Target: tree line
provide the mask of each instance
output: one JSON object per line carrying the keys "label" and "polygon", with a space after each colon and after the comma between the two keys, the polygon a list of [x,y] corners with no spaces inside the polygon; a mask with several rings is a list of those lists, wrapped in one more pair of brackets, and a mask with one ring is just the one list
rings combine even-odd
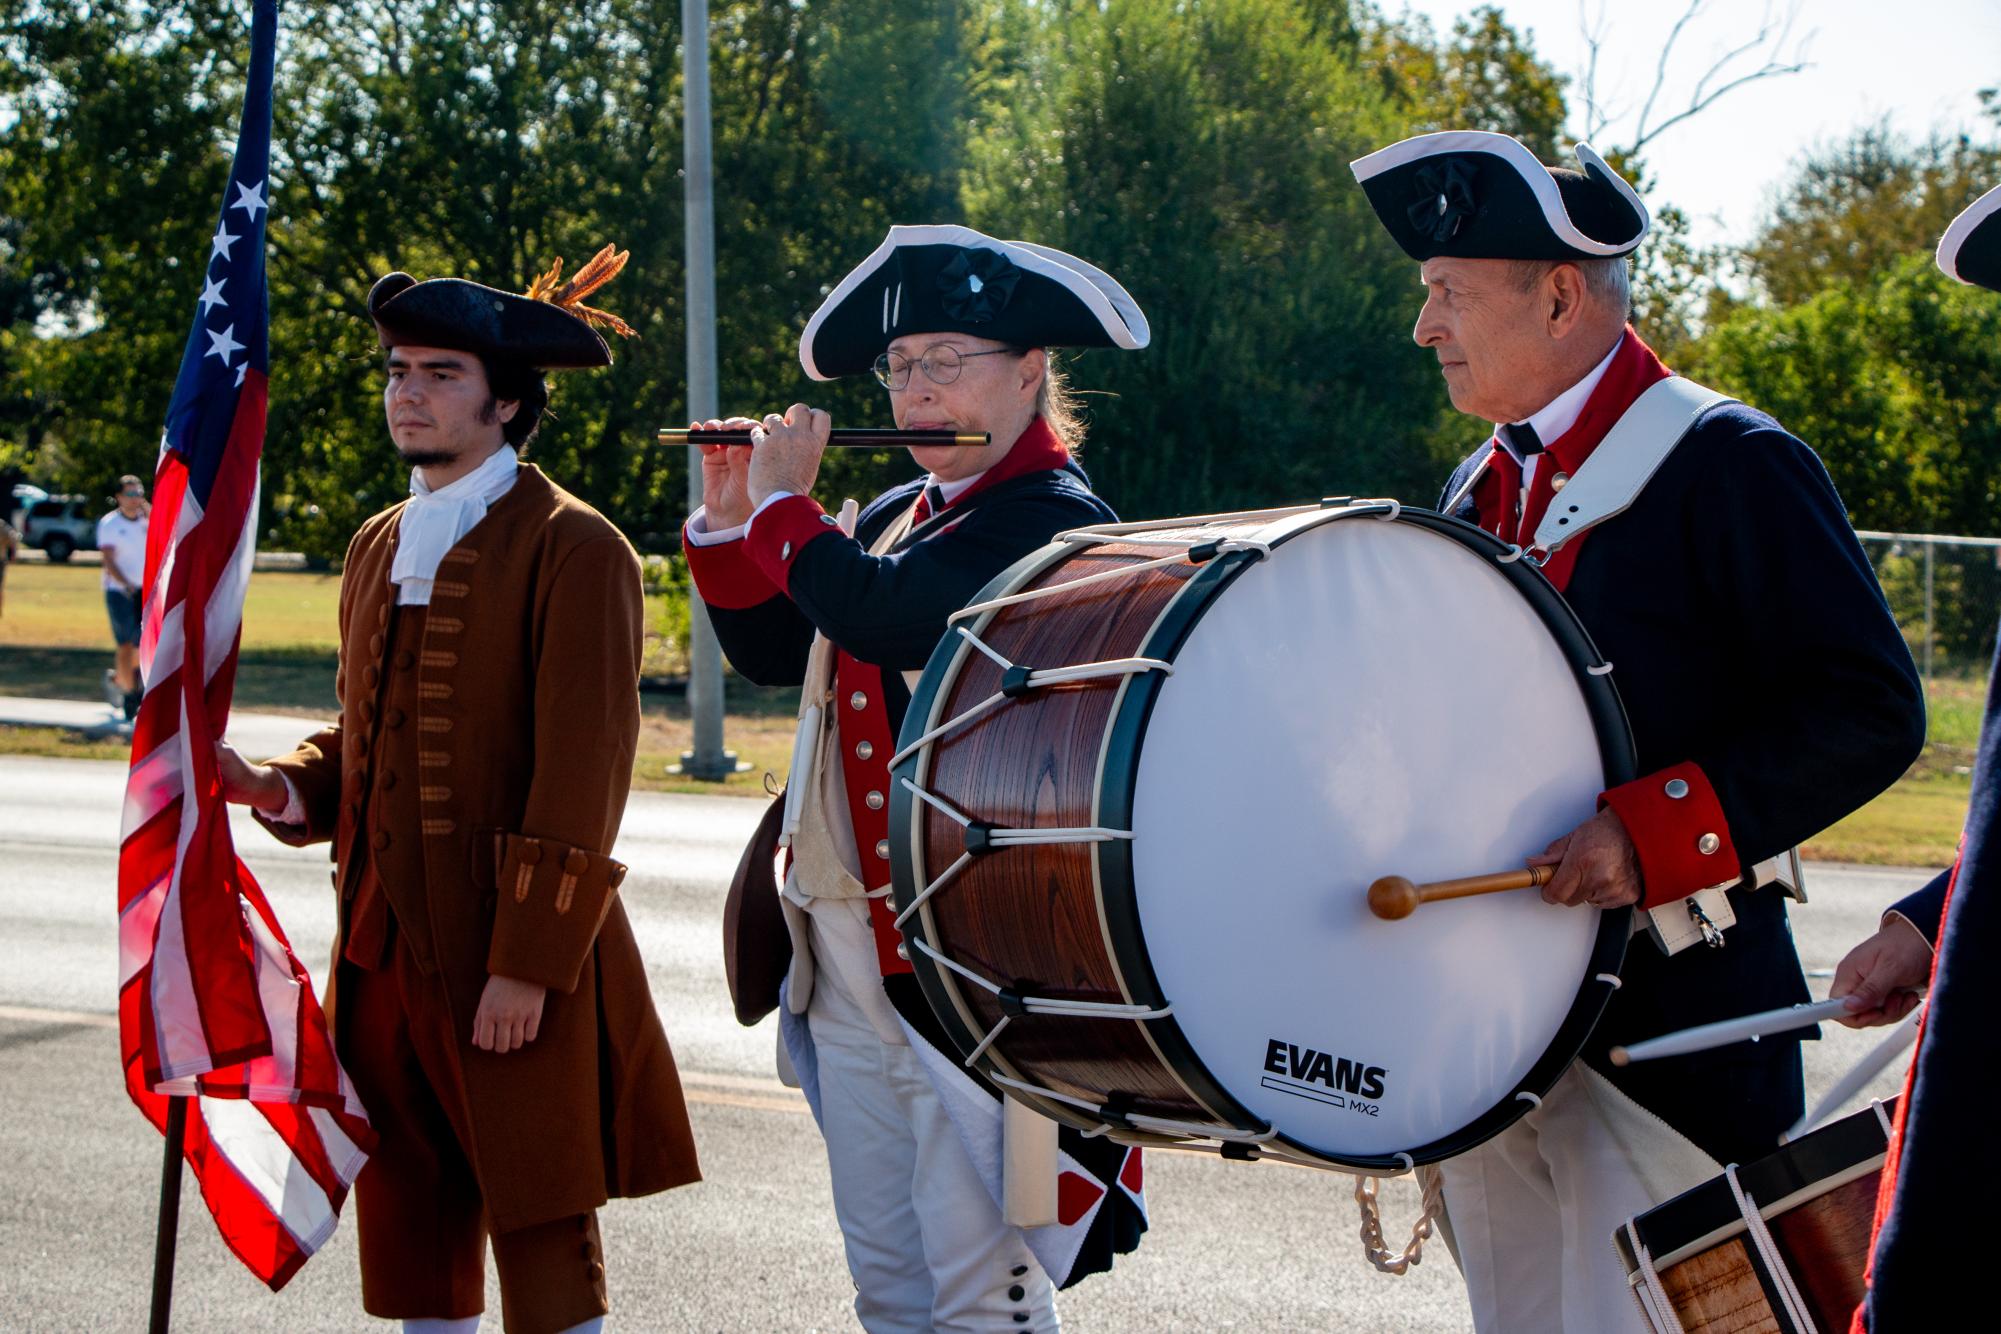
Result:
{"label": "tree line", "polygon": [[[1155,343],[1143,353],[1083,353],[1070,366],[1091,417],[1085,466],[1122,514],[1145,516],[1361,493],[1425,503],[1472,440],[1410,332],[1420,298],[1413,268],[1376,225],[1346,163],[1398,137],[1448,127],[1516,134],[1550,162],[1567,153],[1568,83],[1496,9],[1478,10],[1446,31],[1349,0],[714,0],[711,32],[721,388],[726,409],[764,412],[807,399],[847,424],[885,423],[889,409],[868,377],[816,386],[798,368],[796,337],[823,294],[897,222],[954,221],[1075,251],[1120,277],[1150,315]],[[292,0],[283,7],[270,214],[272,385],[263,522],[265,543],[334,558],[360,520],[400,496],[406,483],[381,426],[380,359],[362,302],[379,273],[454,274],[516,290],[557,255],[576,263],[607,241],[633,254],[603,302],[639,329],[608,373],[563,377],[533,457],[653,551],[671,551],[685,506],[685,458],[653,444],[653,428],[684,421],[681,39],[678,0]],[[228,1],[0,0],[0,472],[93,494],[152,462],[227,167],[248,49],[245,6]],[[1859,525],[1992,533],[2001,478],[2001,310],[1925,267],[1943,221],[2001,174],[1993,142],[1905,142],[1878,128],[1815,156],[1780,192],[1760,236],[1736,252],[1697,249],[1671,206],[1637,269],[1638,322],[1675,365],[1768,408],[1822,451]],[[830,460],[828,490],[866,496],[910,469],[888,454]]]}

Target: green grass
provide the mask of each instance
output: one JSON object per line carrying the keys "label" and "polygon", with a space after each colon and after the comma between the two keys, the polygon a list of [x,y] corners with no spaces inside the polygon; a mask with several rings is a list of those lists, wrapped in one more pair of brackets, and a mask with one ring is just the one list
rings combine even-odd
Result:
{"label": "green grass", "polygon": [[[1896,787],[1808,843],[1805,851],[1816,858],[1881,864],[1944,865],[1953,859],[1971,785],[1968,774],[1985,703],[1986,684],[1977,678],[1939,677],[1929,685],[1929,737],[1925,756]],[[100,700],[102,672],[112,659],[97,567],[27,564],[13,566],[7,577],[5,611],[0,616],[0,695]],[[235,704],[247,710],[324,716],[333,710],[339,576],[262,570],[253,576],[247,598]],[[761,795],[767,771],[782,780],[789,758],[796,693],[787,689],[764,690],[730,679],[725,740],[752,768],[719,784],[680,778],[665,771],[692,744],[686,702],[679,694],[649,691],[642,698],[642,727],[633,785],[642,790]],[[125,759],[123,742],[78,742],[56,728],[0,729],[0,753]],[[677,663],[666,598],[648,596],[647,675],[665,675]]]}
{"label": "green grass", "polygon": [[[101,570],[95,565],[16,564],[7,572],[4,615],[0,615],[0,646],[97,649],[108,658],[112,641],[103,600]],[[337,617],[340,576],[290,571],[260,571],[253,575],[245,600],[243,650],[319,651],[331,657],[338,647]]]}
{"label": "green grass", "polygon": [[0,756],[21,756],[78,759],[129,761],[130,740],[117,737],[89,740],[80,732],[65,728],[45,727],[0,727]]}

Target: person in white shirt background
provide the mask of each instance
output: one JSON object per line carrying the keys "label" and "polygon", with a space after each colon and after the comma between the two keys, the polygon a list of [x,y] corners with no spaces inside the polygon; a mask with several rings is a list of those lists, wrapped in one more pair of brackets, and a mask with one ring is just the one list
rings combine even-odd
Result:
{"label": "person in white shirt background", "polygon": [[115,707],[121,707],[127,721],[136,715],[142,689],[137,663],[144,594],[143,590],[149,509],[144,482],[139,477],[127,474],[120,479],[116,508],[99,519],[96,531],[97,546],[101,554],[105,600],[116,649],[115,667],[106,674],[107,697]]}

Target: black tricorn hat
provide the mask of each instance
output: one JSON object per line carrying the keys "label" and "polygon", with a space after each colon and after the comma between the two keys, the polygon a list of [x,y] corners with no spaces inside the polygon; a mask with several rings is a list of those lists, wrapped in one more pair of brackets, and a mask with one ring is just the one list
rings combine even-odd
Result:
{"label": "black tricorn hat", "polygon": [[601,326],[630,337],[634,331],[617,317],[583,304],[583,299],[618,275],[629,255],[606,246],[567,283],[561,280],[562,260],[534,280],[526,294],[515,294],[454,277],[419,281],[407,273],[393,272],[379,279],[370,291],[367,307],[385,349],[407,344],[455,349],[540,370],[582,369],[611,365],[612,357],[607,341],[596,331]]}
{"label": "black tricorn hat", "polygon": [[2001,291],[2001,186],[1984,194],[1953,220],[1940,242],[1936,254],[1938,266],[1948,275],[1964,283]]}
{"label": "black tricorn hat", "polygon": [[1537,260],[1584,260],[1622,256],[1636,248],[1649,230],[1650,218],[1634,189],[1585,144],[1576,146],[1581,170],[1546,168],[1525,145],[1510,136],[1482,131],[1449,131],[1409,138],[1350,163],[1379,218],[1406,253],[1420,262],[1438,257]]}
{"label": "black tricorn hat", "polygon": [[943,225],[894,225],[883,243],[833,290],[808,322],[800,343],[800,362],[811,379],[826,380],[867,370],[894,339],[909,333],[961,333],[1025,347],[1116,347],[1132,350],[1147,346],[1151,334],[1144,314],[1124,288],[1101,269],[1061,251],[1025,242],[998,240],[965,226]]}

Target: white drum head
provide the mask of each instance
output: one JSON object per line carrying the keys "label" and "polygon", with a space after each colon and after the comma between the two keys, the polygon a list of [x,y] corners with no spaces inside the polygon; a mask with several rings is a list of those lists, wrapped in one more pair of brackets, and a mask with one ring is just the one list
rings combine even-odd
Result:
{"label": "white drum head", "polygon": [[1482,557],[1454,540],[1412,524],[1352,519],[1323,523],[1281,544],[1217,595],[1176,656],[1146,727],[1135,782],[1132,854],[1136,900],[1146,952],[1178,1025],[1211,1077],[1242,1105],[1305,1147],[1336,1158],[1405,1152],[1464,1129],[1508,1095],[1551,1044],[1585,981],[1600,920],[1595,909],[1548,907],[1532,889],[1422,905],[1403,921],[1379,921],[1365,903],[1369,883],[1391,873],[1422,882],[1511,869],[1592,814],[1604,780],[1599,742],[1569,660],[1528,601]]}

